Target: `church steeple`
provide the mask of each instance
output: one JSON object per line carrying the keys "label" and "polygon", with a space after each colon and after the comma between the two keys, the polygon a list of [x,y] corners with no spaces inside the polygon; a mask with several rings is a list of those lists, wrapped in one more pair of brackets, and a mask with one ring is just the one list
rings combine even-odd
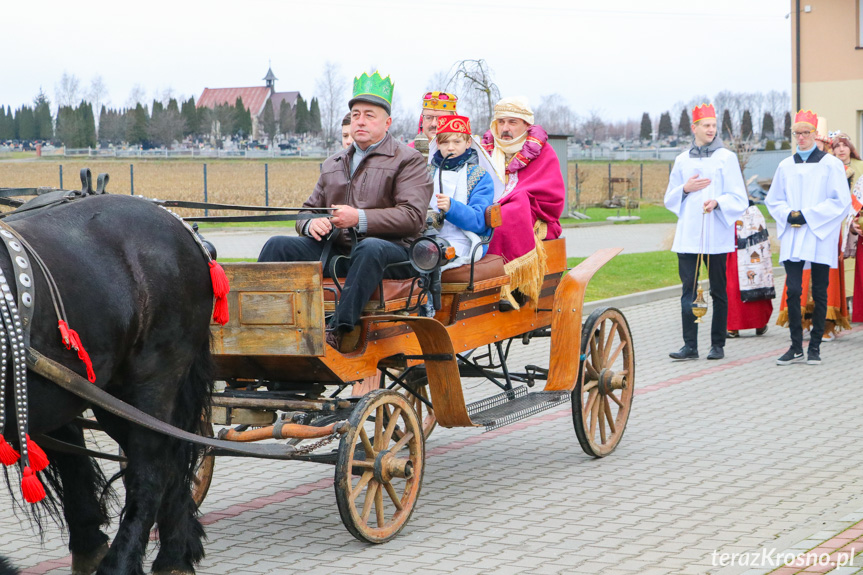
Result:
{"label": "church steeple", "polygon": [[270,88],[271,91],[274,91],[274,83],[278,78],[274,75],[270,66],[266,75],[263,79],[266,81],[266,87]]}

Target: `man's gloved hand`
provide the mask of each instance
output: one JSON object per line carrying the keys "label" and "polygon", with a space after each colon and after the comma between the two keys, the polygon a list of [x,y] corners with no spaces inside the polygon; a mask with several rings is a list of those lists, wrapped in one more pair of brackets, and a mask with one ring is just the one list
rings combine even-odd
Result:
{"label": "man's gloved hand", "polygon": [[795,210],[790,212],[788,216],[787,221],[791,226],[797,227],[801,226],[806,223],[805,217],[803,215],[800,211]]}

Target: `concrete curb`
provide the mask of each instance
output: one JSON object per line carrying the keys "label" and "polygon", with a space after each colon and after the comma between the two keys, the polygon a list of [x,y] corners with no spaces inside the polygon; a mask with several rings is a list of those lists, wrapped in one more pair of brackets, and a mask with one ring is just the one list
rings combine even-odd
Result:
{"label": "concrete curb", "polygon": [[[621,308],[650,303],[674,297],[680,297],[681,289],[681,284],[671,286],[610,298],[588,302],[583,305],[582,312],[584,317],[594,310],[603,307],[610,307]],[[784,267],[779,266],[773,268],[774,277],[783,277],[785,273]],[[709,289],[709,283],[707,279],[700,281],[700,288]]]}

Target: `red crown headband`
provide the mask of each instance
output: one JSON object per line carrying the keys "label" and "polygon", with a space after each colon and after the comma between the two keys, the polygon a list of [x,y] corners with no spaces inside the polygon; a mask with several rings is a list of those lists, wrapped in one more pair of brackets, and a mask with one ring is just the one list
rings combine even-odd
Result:
{"label": "red crown headband", "polygon": [[471,130],[469,118],[462,116],[442,116],[438,118],[438,123],[437,134],[439,135],[443,133],[459,133],[471,135]]}
{"label": "red crown headband", "polygon": [[712,104],[704,104],[695,107],[692,112],[692,122],[693,124],[701,120],[706,119],[716,119],[716,115],[714,107]]}
{"label": "red crown headband", "polygon": [[806,123],[810,125],[814,128],[818,125],[818,119],[817,114],[810,110],[799,110],[795,116],[794,124],[801,123]]}

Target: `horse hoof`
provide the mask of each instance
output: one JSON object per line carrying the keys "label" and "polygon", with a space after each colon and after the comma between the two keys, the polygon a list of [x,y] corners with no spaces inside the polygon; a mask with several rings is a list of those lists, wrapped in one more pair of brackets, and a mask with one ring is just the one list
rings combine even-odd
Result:
{"label": "horse hoof", "polygon": [[72,565],[72,575],[92,575],[97,569],[102,560],[108,552],[109,548],[108,543],[104,543],[91,553],[86,555],[77,554],[73,554]]}

